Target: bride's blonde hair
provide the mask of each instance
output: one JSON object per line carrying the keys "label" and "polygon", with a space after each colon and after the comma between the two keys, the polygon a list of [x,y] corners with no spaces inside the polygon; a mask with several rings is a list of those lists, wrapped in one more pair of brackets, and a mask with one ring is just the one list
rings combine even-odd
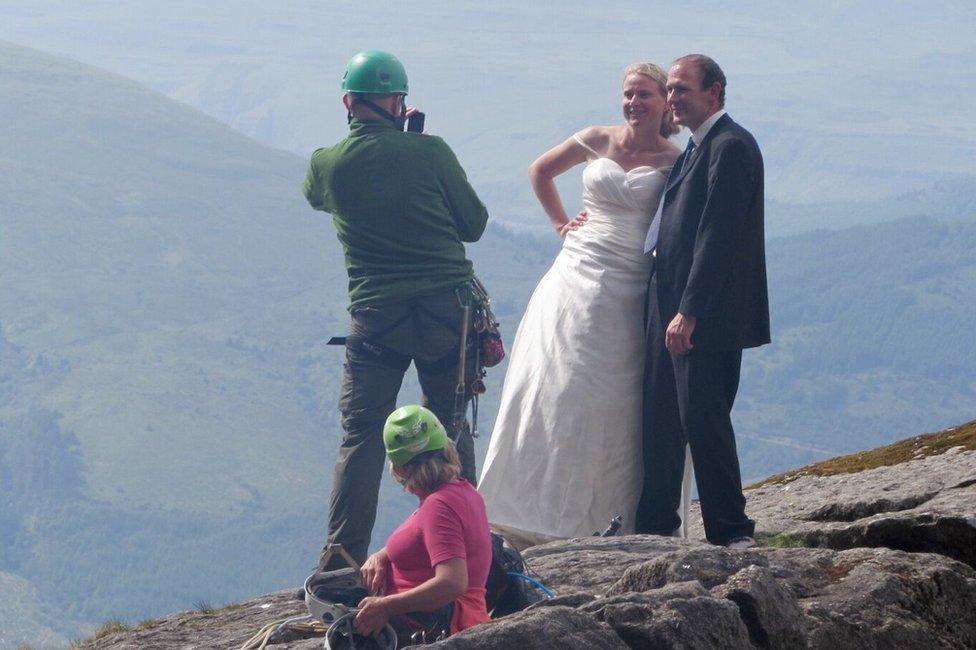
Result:
{"label": "bride's blonde hair", "polygon": [[[667,92],[666,88],[667,80],[667,74],[661,67],[655,64],[646,62],[637,62],[627,66],[624,72],[623,79],[633,74],[637,74],[645,76],[657,83],[663,96],[667,98]],[[673,114],[670,108],[666,107],[661,123],[660,134],[666,138],[679,132],[680,128],[674,123]]]}

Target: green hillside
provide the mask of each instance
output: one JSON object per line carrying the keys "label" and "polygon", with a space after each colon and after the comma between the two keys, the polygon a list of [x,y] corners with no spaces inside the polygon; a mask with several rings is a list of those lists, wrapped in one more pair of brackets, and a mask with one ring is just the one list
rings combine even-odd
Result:
{"label": "green hillside", "polygon": [[976,215],[947,222],[920,217],[832,232],[817,232],[773,241],[767,246],[774,345],[745,353],[737,416],[743,438],[744,474],[758,480],[779,467],[793,467],[824,457],[871,448],[917,432],[949,426],[972,419],[976,405]]}
{"label": "green hillside", "polygon": [[[276,467],[283,459],[278,447],[311,443],[317,432],[298,406],[280,398],[290,380],[268,370],[256,377],[244,351],[233,344],[272,305],[289,305],[303,293],[320,321],[335,322],[339,292],[330,280],[342,272],[325,221],[305,211],[295,188],[303,167],[296,157],[258,146],[217,123],[123,79],[23,49],[2,47],[2,178],[3,244],[0,304],[5,336],[35,358],[59,368],[40,393],[26,390],[10,397],[13,406],[38,402],[64,415],[63,425],[74,431],[84,446],[89,495],[106,500],[210,511],[235,507],[246,499],[247,486],[237,477]],[[316,337],[311,318],[296,322],[284,321],[274,343],[281,347]],[[276,504],[287,489],[266,484]]]}
{"label": "green hillside", "polygon": [[856,225],[865,225],[885,222],[903,218],[923,216],[946,220],[953,220],[976,215],[976,179],[971,177],[945,179],[921,190],[905,192],[884,199],[868,201],[824,202],[813,204],[797,204],[776,202],[767,198],[766,213],[766,232],[768,237],[775,238],[804,233],[816,230],[837,230],[849,228]]}

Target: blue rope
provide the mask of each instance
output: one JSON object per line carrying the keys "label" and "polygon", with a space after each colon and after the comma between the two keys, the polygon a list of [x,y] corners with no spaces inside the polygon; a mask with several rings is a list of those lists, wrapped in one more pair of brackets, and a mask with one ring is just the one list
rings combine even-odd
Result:
{"label": "blue rope", "polygon": [[525,574],[517,572],[508,572],[508,575],[525,581],[539,589],[545,594],[547,598],[553,598],[557,595],[542,583],[542,582]]}

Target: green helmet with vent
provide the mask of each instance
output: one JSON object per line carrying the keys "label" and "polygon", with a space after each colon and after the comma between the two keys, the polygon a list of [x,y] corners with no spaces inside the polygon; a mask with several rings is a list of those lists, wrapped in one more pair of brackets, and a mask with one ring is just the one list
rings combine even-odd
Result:
{"label": "green helmet with vent", "polygon": [[397,409],[387,418],[383,433],[384,443],[388,457],[395,467],[402,467],[422,453],[442,449],[447,445],[448,437],[445,428],[434,414],[427,408],[417,405],[409,405]]}
{"label": "green helmet with vent", "polygon": [[381,94],[401,94],[406,95],[408,91],[408,82],[406,72],[401,62],[394,55],[378,50],[367,50],[357,54],[348,62],[342,81],[342,90],[347,92]]}

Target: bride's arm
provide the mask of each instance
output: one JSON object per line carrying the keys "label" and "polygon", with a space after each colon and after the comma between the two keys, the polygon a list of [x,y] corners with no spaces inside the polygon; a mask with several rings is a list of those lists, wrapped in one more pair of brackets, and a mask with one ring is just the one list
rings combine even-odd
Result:
{"label": "bride's arm", "polygon": [[538,199],[548,216],[554,228],[561,237],[571,230],[575,230],[586,218],[584,212],[571,220],[566,213],[553,178],[576,165],[586,161],[586,151],[578,144],[574,138],[570,137],[562,143],[550,149],[532,163],[529,168],[530,183]]}

